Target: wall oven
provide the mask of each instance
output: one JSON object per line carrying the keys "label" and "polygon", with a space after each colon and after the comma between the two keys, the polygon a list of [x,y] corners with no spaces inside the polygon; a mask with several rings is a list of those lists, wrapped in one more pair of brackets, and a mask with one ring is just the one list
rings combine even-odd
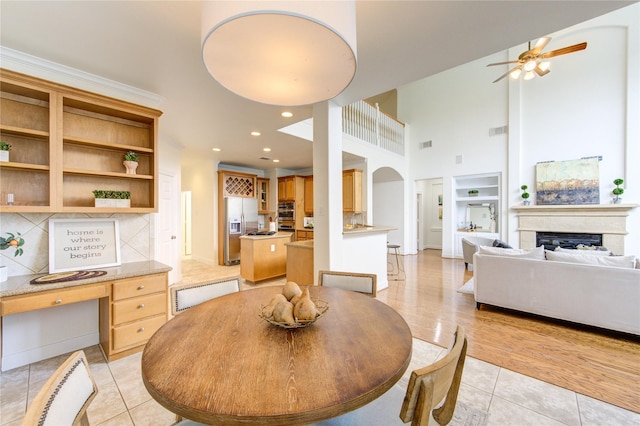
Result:
{"label": "wall oven", "polygon": [[293,231],[295,228],[295,202],[280,202],[278,205],[278,230],[285,231]]}

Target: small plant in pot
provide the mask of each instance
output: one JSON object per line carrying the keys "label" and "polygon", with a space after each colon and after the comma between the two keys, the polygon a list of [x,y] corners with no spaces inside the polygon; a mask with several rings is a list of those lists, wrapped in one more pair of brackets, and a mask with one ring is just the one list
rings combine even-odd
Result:
{"label": "small plant in pot", "polygon": [[624,193],[624,189],[620,186],[624,184],[624,180],[620,178],[616,178],[613,182],[616,186],[612,191],[615,197],[614,196],[613,201],[615,204],[619,204],[622,202],[622,198],[620,196]]}
{"label": "small plant in pot", "polygon": [[99,190],[95,190],[91,192],[93,192],[95,199],[95,207],[105,207],[128,208],[130,207],[130,198],[131,194],[130,191]]}
{"label": "small plant in pot", "polygon": [[0,161],[4,162],[8,162],[9,160],[9,152],[11,149],[11,145],[3,141],[0,141]]}
{"label": "small plant in pot", "polygon": [[474,197],[478,196],[479,192],[479,191],[475,189],[470,189],[472,190],[468,190],[468,196],[473,197]]}
{"label": "small plant in pot", "polygon": [[124,154],[124,160],[123,165],[125,166],[127,175],[128,174],[136,174],[136,170],[138,165],[138,159],[139,157],[137,153],[133,151],[128,151],[128,152]]}
{"label": "small plant in pot", "polygon": [[530,195],[527,191],[528,187],[527,185],[523,185],[519,188],[524,192],[520,195],[523,199],[523,204],[526,205],[530,205],[530,201],[529,199]]}

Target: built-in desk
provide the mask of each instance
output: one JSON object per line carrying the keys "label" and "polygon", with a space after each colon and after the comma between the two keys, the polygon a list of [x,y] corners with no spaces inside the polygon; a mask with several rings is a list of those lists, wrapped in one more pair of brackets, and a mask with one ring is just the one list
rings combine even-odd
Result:
{"label": "built-in desk", "polygon": [[[6,282],[0,283],[0,320],[4,316],[91,300],[99,299],[99,324],[100,344],[107,358],[111,361],[141,350],[154,332],[167,321],[168,303],[167,295],[169,266],[153,261],[125,263],[119,267],[95,268],[108,272],[102,276],[81,280],[42,284],[30,284],[30,281],[43,274],[10,277]],[[0,358],[2,353],[0,346]]]}

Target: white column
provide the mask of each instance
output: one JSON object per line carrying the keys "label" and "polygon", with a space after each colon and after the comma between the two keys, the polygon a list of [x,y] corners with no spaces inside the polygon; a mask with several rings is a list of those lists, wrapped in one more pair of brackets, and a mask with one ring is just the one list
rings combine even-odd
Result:
{"label": "white column", "polygon": [[330,270],[332,266],[341,265],[343,254],[342,233],[343,229],[342,206],[342,108],[330,101],[314,104],[313,115],[313,160],[314,194],[314,275],[317,281],[318,270]]}

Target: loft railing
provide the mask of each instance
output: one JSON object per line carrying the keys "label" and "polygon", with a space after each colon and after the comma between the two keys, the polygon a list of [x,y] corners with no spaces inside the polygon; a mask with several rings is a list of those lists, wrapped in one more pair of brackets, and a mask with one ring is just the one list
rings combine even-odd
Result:
{"label": "loft railing", "polygon": [[364,101],[359,101],[342,108],[343,122],[343,132],[357,138],[372,144],[381,148],[404,156],[404,130],[405,124],[396,120],[379,109],[378,103],[374,106]]}

